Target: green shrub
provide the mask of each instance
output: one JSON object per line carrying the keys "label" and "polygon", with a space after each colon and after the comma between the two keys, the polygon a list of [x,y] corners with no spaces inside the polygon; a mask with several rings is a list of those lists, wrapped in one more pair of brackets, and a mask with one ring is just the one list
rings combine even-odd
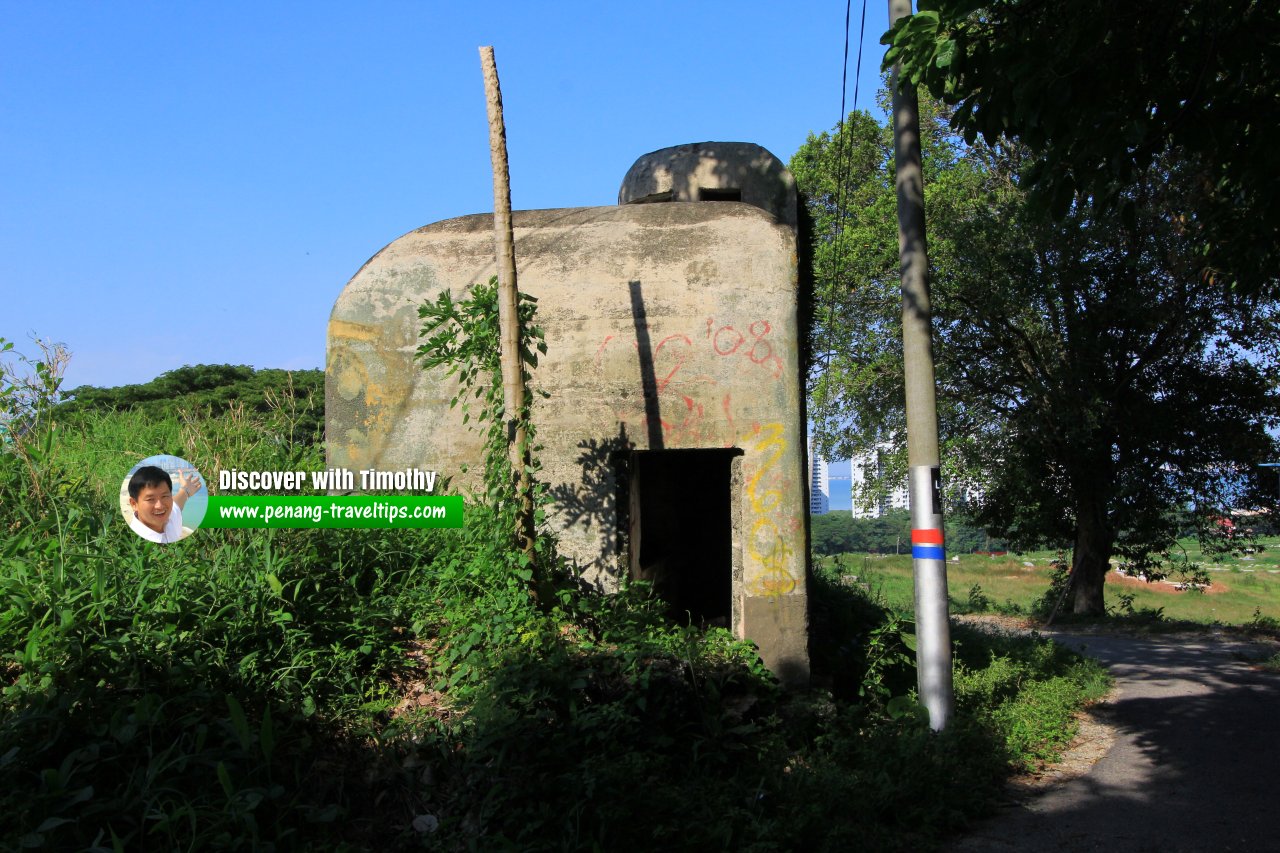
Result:
{"label": "green shrub", "polygon": [[1069,743],[1077,730],[1072,717],[1083,703],[1101,698],[1109,690],[1110,678],[1102,666],[1040,636],[1003,636],[956,628],[958,651],[954,683],[958,708],[985,722],[1004,743],[1008,762],[1026,768],[1057,757],[1062,746]]}
{"label": "green shrub", "polygon": [[1001,704],[993,714],[993,720],[1006,731],[1006,742],[1011,754],[1028,766],[1034,766],[1034,761],[1058,758],[1061,749],[1072,740],[1077,729],[1072,716],[1078,705],[1078,686],[1065,677],[1031,682],[1020,691],[1018,696]]}
{"label": "green shrub", "polygon": [[1250,630],[1270,633],[1280,631],[1280,619],[1270,616],[1262,614],[1261,608],[1256,608],[1247,626]]}

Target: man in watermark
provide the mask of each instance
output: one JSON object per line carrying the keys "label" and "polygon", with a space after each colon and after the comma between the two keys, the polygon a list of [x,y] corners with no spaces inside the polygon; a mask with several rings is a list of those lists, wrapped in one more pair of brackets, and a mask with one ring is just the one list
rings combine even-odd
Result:
{"label": "man in watermark", "polygon": [[165,470],[157,466],[148,465],[139,468],[131,477],[128,485],[129,501],[132,512],[129,522],[131,529],[140,536],[149,541],[163,543],[175,542],[183,537],[182,510],[190,496],[199,491],[201,487],[199,475],[187,469],[178,470],[179,488],[175,495],[171,477]]}

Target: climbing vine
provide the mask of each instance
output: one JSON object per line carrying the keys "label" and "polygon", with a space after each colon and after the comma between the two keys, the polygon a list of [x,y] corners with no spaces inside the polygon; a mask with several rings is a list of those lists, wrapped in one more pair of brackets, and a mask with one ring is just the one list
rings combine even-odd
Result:
{"label": "climbing vine", "polygon": [[534,537],[534,554],[522,553],[515,541],[519,513],[518,474],[512,464],[511,444],[517,422],[524,427],[525,446],[517,448],[532,484],[536,524],[542,523],[548,493],[536,476],[541,466],[537,457],[536,430],[531,417],[530,371],[548,350],[542,329],[534,324],[538,300],[520,292],[518,305],[519,349],[526,404],[511,417],[505,410],[501,373],[497,277],[484,284],[472,284],[465,297],[456,301],[447,289],[418,308],[423,325],[418,336],[427,339],[417,348],[416,357],[425,371],[443,370],[444,377],[456,376],[459,388],[449,405],[462,411],[463,423],[484,431],[484,491],[479,500],[496,517],[473,535],[494,537],[495,553],[512,561],[512,569],[544,606],[550,602],[550,566],[555,562],[553,543],[547,534]]}

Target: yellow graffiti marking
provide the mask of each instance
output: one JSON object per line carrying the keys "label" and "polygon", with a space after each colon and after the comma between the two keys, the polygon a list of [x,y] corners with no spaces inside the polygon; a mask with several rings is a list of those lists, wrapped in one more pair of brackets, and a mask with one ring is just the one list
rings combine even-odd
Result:
{"label": "yellow graffiti marking", "polygon": [[774,597],[795,592],[799,581],[787,570],[788,563],[793,553],[781,531],[778,522],[774,517],[783,506],[783,494],[780,488],[765,488],[766,475],[775,482],[779,473],[778,464],[786,448],[782,423],[771,423],[756,427],[753,433],[743,438],[743,443],[755,440],[753,448],[761,456],[755,471],[747,481],[747,495],[754,518],[747,541],[748,554],[763,567],[764,571],[751,585],[751,591],[755,594]]}

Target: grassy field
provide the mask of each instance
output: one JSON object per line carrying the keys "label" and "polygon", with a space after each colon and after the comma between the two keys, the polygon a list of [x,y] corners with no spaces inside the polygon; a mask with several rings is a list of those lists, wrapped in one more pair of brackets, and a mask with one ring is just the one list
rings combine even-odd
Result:
{"label": "grassy field", "polygon": [[[1119,612],[1124,606],[1121,595],[1131,595],[1134,611],[1161,610],[1165,618],[1195,622],[1243,625],[1254,621],[1255,615],[1280,620],[1280,539],[1271,538],[1261,541],[1262,549],[1255,554],[1232,557],[1205,557],[1193,538],[1180,542],[1190,561],[1199,563],[1208,571],[1213,584],[1203,593],[1178,590],[1171,582],[1148,583],[1113,571],[1108,575],[1105,593],[1109,608]],[[1020,555],[997,556],[967,555],[952,556],[948,564],[948,582],[953,612],[989,609],[1030,611],[1048,588],[1056,552],[1041,551]],[[823,560],[830,565],[838,561],[841,573],[879,592],[892,607],[912,608],[912,559],[906,555],[847,554]]]}

